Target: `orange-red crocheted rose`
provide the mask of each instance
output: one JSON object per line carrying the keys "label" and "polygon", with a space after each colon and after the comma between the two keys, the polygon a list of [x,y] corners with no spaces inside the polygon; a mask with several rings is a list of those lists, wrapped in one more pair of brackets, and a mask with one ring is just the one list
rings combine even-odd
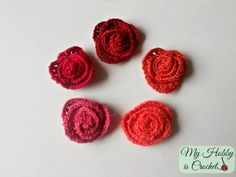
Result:
{"label": "orange-red crocheted rose", "polygon": [[96,47],[96,51],[99,58],[104,62],[111,64],[118,63],[123,61],[131,57],[134,53],[140,40],[140,34],[138,30],[134,25],[130,24],[127,23],[119,19],[110,19],[107,21],[103,21],[96,25],[94,30],[93,37]]}
{"label": "orange-red crocheted rose", "polygon": [[184,76],[186,65],[186,59],[184,55],[179,52],[175,50],[164,50],[160,48],[155,48],[153,49],[147,53],[143,60],[143,68],[145,76],[146,79],[148,83],[152,88],[161,93],[169,93],[175,90],[181,85],[183,76]]}
{"label": "orange-red crocheted rose", "polygon": [[165,139],[171,134],[172,130],[172,120],[173,114],[170,108],[166,105],[162,103],[155,101],[147,101],[143,103],[142,103],[129,112],[122,118],[122,122],[121,122],[123,130],[125,133],[128,139],[132,142],[139,145],[146,146],[155,144],[159,143]]}

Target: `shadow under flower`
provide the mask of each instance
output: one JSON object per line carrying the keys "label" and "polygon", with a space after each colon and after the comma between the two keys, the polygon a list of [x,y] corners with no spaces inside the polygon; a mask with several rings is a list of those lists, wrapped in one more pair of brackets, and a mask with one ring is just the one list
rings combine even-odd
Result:
{"label": "shadow under flower", "polygon": [[93,86],[99,84],[103,82],[108,78],[108,74],[104,67],[102,65],[96,58],[92,52],[87,52],[88,54],[92,59],[94,66],[94,74],[91,82],[88,86],[88,87]]}
{"label": "shadow under flower", "polygon": [[117,128],[120,124],[121,119],[121,115],[118,113],[117,109],[116,109],[112,106],[110,104],[106,104],[109,108],[110,109],[111,117],[111,123],[110,128],[107,134],[108,136],[117,129]]}

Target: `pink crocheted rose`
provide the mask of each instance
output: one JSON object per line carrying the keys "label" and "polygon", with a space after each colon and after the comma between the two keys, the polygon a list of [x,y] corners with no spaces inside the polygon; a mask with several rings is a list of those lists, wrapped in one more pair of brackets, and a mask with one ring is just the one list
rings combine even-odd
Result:
{"label": "pink crocheted rose", "polygon": [[94,69],[93,63],[92,62],[90,58],[80,47],[74,46],[60,53],[55,61],[50,64],[49,69],[50,74],[52,79],[61,84],[64,88],[71,89],[78,89],[87,85],[90,81],[93,75]]}
{"label": "pink crocheted rose", "polygon": [[75,99],[71,99],[66,102],[63,108],[62,114],[63,122],[65,130],[65,134],[73,141],[77,142],[78,143],[86,143],[91,142],[95,140],[104,136],[107,132],[110,126],[111,118],[109,111],[107,107],[99,103],[91,101],[87,99],[77,98],[73,98]]}

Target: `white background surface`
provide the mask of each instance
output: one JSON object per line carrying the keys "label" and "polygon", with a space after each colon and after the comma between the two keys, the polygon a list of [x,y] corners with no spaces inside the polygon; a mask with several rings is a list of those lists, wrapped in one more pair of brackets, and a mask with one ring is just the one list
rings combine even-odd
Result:
{"label": "white background surface", "polygon": [[[76,1],[6,1],[0,0],[0,114],[0,177],[107,177],[174,177],[187,176],[178,170],[178,152],[180,147],[184,145],[230,145],[236,148],[236,101],[236,85],[235,81],[236,73],[236,0],[188,0],[172,1],[168,0],[142,1]],[[128,142],[117,122],[122,115],[141,102],[149,99],[155,99],[169,104],[176,112],[176,123],[174,135],[160,145],[149,147],[141,147]],[[103,139],[90,144],[77,144],[70,141],[65,137],[60,115],[62,106],[66,100],[74,97],[86,97],[108,104],[112,108],[114,122],[111,133]],[[110,65],[99,62],[96,56],[92,36],[93,29],[96,24],[111,17],[118,17],[137,26],[145,35],[141,50],[128,62],[122,64]],[[167,49],[177,49],[187,56],[191,62],[188,73],[181,87],[177,92],[170,94],[160,94],[151,89],[146,83],[141,68],[141,60],[148,50],[155,47],[161,47]],[[78,45],[91,54],[97,62],[94,83],[88,87],[77,91],[67,90],[51,80],[48,71],[48,66],[56,57],[59,52],[73,45]],[[235,172],[224,176],[235,176]]]}

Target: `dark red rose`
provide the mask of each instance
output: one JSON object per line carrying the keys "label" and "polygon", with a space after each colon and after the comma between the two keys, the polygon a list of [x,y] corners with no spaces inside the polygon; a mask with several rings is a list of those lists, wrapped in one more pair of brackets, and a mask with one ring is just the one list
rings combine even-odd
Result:
{"label": "dark red rose", "polygon": [[133,55],[135,51],[140,40],[140,33],[136,27],[123,21],[119,19],[110,19],[107,21],[101,22],[97,24],[94,30],[93,37],[96,47],[96,51],[98,56],[102,61],[110,64],[114,63],[118,63],[128,59],[129,58]]}

